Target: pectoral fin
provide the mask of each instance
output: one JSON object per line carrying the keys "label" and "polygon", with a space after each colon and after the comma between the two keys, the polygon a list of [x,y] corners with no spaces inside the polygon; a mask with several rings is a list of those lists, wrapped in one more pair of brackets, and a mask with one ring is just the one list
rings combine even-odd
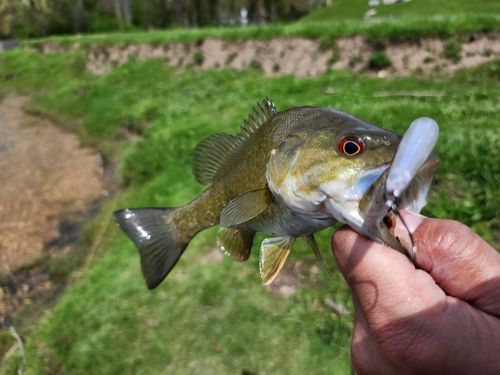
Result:
{"label": "pectoral fin", "polygon": [[272,198],[272,194],[268,188],[254,190],[246,193],[230,201],[222,211],[220,221],[221,226],[226,227],[237,226],[250,220],[265,210],[269,205],[273,203]]}
{"label": "pectoral fin", "polygon": [[314,253],[323,270],[327,276],[329,275],[327,270],[326,269],[318,246],[313,234],[304,237],[304,238],[308,245],[310,246]]}
{"label": "pectoral fin", "polygon": [[283,266],[286,259],[295,240],[296,237],[286,236],[284,237],[267,238],[262,242],[260,256],[260,272],[263,283],[263,285],[269,285],[276,277]]}
{"label": "pectoral fin", "polygon": [[218,233],[217,239],[217,243],[221,248],[221,250],[235,260],[241,262],[247,260],[250,254],[254,233],[253,231],[236,229],[225,227],[221,227]]}

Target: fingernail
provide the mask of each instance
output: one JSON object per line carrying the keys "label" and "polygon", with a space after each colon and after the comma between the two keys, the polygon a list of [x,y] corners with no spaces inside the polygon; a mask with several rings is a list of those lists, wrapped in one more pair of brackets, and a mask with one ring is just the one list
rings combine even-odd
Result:
{"label": "fingernail", "polygon": [[401,210],[400,214],[406,225],[406,228],[401,220],[397,220],[397,222],[395,230],[395,234],[398,235],[406,234],[407,232],[414,233],[421,223],[426,217],[422,215],[409,211]]}

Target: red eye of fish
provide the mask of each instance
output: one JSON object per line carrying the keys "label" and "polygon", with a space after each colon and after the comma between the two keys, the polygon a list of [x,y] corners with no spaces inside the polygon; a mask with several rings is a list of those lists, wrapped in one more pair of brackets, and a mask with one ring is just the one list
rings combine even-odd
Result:
{"label": "red eye of fish", "polygon": [[348,156],[352,156],[360,154],[364,149],[365,145],[363,139],[356,135],[352,134],[351,135],[347,135],[341,138],[338,143],[338,148],[340,152]]}

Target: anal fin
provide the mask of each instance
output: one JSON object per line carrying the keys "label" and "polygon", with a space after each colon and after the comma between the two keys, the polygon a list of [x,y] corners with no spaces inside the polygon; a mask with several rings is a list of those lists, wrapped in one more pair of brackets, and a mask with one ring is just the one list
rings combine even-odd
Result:
{"label": "anal fin", "polygon": [[263,283],[263,285],[269,285],[276,277],[283,266],[286,259],[295,240],[295,237],[289,236],[282,236],[284,237],[267,238],[261,243],[260,262],[260,272]]}
{"label": "anal fin", "polygon": [[241,262],[247,260],[250,254],[254,233],[253,231],[241,229],[237,229],[225,227],[221,227],[217,236],[217,243],[221,248],[221,250],[235,260]]}

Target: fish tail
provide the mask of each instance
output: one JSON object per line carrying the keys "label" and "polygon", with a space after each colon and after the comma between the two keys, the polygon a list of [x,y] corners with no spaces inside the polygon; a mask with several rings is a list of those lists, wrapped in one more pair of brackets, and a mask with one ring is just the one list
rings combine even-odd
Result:
{"label": "fish tail", "polygon": [[136,208],[134,209],[125,209],[114,212],[114,219],[119,226],[134,243],[139,250],[141,261],[141,268],[149,289],[153,289],[161,283],[175,265],[186,248],[189,242],[190,238],[181,238],[180,232],[173,221],[173,214],[178,208]]}

